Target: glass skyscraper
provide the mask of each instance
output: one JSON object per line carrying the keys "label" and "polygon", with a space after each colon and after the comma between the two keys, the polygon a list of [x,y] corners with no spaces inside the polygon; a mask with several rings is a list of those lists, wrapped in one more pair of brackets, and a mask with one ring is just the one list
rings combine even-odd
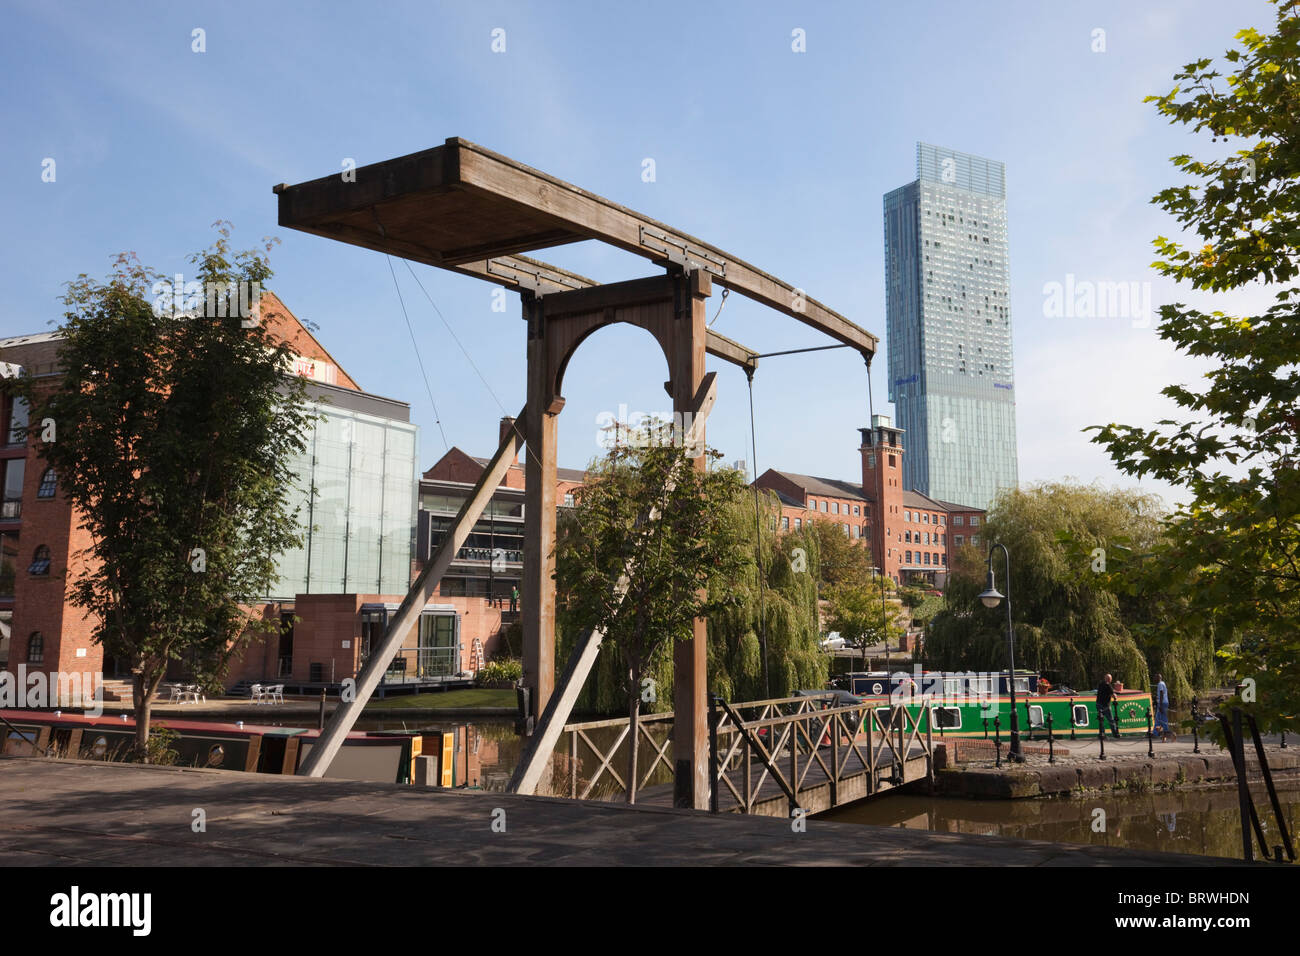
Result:
{"label": "glass skyscraper", "polygon": [[1018,475],[1009,293],[1009,273],[1004,164],[926,143],[917,143],[917,180],[884,195],[884,211],[889,398],[894,404],[899,427],[904,430],[904,486],[942,501],[986,509],[1000,490],[1016,487]]}

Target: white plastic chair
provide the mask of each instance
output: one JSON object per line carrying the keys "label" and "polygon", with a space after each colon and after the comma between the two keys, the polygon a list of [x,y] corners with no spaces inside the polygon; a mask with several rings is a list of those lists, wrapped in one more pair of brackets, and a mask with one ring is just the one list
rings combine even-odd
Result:
{"label": "white plastic chair", "polygon": [[204,703],[207,701],[200,685],[194,684],[185,686],[184,692],[187,697],[197,704],[201,699]]}
{"label": "white plastic chair", "polygon": [[250,698],[254,704],[258,704],[263,703],[265,690],[262,684],[253,684],[250,688]]}
{"label": "white plastic chair", "polygon": [[177,684],[169,684],[164,687],[169,693],[169,698],[167,702],[170,704],[179,703],[184,703],[184,696],[182,692],[182,688]]}
{"label": "white plastic chair", "polygon": [[269,699],[268,702],[273,704],[276,703],[284,703],[284,684],[278,684],[268,688]]}

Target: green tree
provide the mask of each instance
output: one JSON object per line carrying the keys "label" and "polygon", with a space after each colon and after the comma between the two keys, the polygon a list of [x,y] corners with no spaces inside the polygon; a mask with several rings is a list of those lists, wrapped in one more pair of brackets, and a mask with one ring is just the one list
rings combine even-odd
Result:
{"label": "green tree", "polygon": [[863,582],[845,582],[830,586],[825,593],[828,602],[827,619],[827,630],[838,632],[848,644],[861,652],[865,664],[866,647],[901,637],[904,632],[903,616],[897,604],[886,601],[887,587],[883,580]]}
{"label": "green tree", "polygon": [[1152,201],[1198,238],[1195,245],[1157,236],[1155,269],[1197,289],[1219,293],[1255,285],[1273,291],[1274,304],[1255,316],[1200,310],[1177,302],[1160,307],[1159,335],[1184,353],[1212,360],[1201,389],[1172,384],[1161,391],[1181,408],[1180,420],[1163,420],[1156,430],[1117,424],[1095,426],[1095,437],[1125,474],[1167,481],[1187,495],[1167,521],[1166,536],[1141,572],[1152,583],[1181,591],[1187,601],[1187,619],[1195,627],[1213,626],[1226,667],[1240,679],[1253,679],[1255,700],[1236,700],[1271,730],[1296,729],[1300,714],[1300,516],[1300,472],[1295,465],[1300,426],[1300,324],[1296,301],[1300,246],[1300,22],[1292,3],[1276,3],[1276,30],[1265,35],[1251,28],[1239,31],[1220,71],[1210,58],[1198,59],[1176,72],[1171,92],[1147,98],[1168,120],[1237,148],[1215,147],[1212,158],[1173,157],[1171,162],[1191,180],[1161,191]]}
{"label": "green tree", "polygon": [[819,552],[819,580],[825,587],[846,583],[862,583],[872,579],[871,558],[864,542],[856,543],[846,534],[842,525],[825,519],[814,519],[805,524],[810,527],[818,542]]}
{"label": "green tree", "polygon": [[726,514],[747,491],[741,474],[733,469],[697,470],[683,448],[669,444],[644,447],[616,446],[587,472],[586,482],[576,494],[576,503],[561,523],[556,550],[556,580],[564,590],[559,596],[566,624],[583,629],[598,629],[604,633],[603,649],[619,657],[628,707],[629,725],[627,801],[636,802],[640,705],[657,699],[655,684],[642,685],[643,675],[669,656],[675,642],[694,639],[693,623],[737,602],[733,589],[745,565],[744,540]]}
{"label": "green tree", "polygon": [[83,275],[68,286],[60,352],[61,374],[51,390],[27,378],[21,385],[34,410],[31,432],[42,435],[41,421],[52,420],[55,432],[39,448],[93,540],[68,588],[71,601],[94,619],[94,638],[110,654],[129,661],[133,672],[137,759],[149,760],[151,706],[170,661],[186,660],[200,682],[212,686],[253,632],[269,626],[243,608],[265,594],[277,554],[301,542],[296,516],[287,506],[293,477],[287,463],[305,447],[304,383],[285,373],[292,352],[265,327],[239,314],[237,283],[260,283],[272,275],[263,251],[230,252],[228,226],[219,223],[219,239],[193,258],[199,282],[214,293],[187,304],[195,314],[154,314],[158,275],[123,253],[104,284]]}
{"label": "green tree", "polygon": [[[1147,545],[1159,531],[1158,500],[1139,493],[1060,483],[1045,483],[1002,493],[990,509],[981,537],[984,543],[1004,543],[1011,555],[1011,582],[1005,581],[1001,552],[994,554],[994,569],[1000,591],[1011,594],[1017,664],[1050,672],[1074,687],[1090,687],[1107,671],[1134,687],[1149,686],[1147,659],[1137,644],[1117,594],[1089,563],[1092,548],[1121,542]],[[927,663],[943,669],[1001,670],[1007,666],[1005,605],[988,610],[977,598],[986,585],[987,553],[968,545],[958,550],[944,593],[945,607],[930,623],[926,644]]]}

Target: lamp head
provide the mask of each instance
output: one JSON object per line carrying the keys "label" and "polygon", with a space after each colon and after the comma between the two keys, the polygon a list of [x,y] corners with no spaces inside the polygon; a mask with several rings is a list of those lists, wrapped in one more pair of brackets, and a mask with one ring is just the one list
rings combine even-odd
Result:
{"label": "lamp head", "polygon": [[985,590],[978,595],[979,599],[986,608],[996,608],[1005,597],[995,588],[994,576],[991,566],[988,571],[987,586]]}

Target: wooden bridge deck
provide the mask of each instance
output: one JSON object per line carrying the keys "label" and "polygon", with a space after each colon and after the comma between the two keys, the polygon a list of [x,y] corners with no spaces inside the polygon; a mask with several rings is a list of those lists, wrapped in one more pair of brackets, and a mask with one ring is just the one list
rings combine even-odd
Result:
{"label": "wooden bridge deck", "polygon": [[[865,751],[866,735],[859,735],[857,750],[847,744],[838,744],[841,771],[839,780],[827,775],[820,763],[809,754],[799,753],[799,785],[797,806],[812,814],[878,795],[903,785],[927,778],[929,770],[926,750],[914,747],[904,764],[904,777],[898,781],[891,755],[887,753],[876,754],[876,782],[873,790],[862,755]],[[786,818],[791,814],[790,801],[772,775],[767,773],[754,789],[751,814]],[[651,806],[673,807],[673,784],[651,786],[638,792],[637,802]],[[719,810],[743,814],[741,803],[726,800],[732,793],[723,783],[720,789]],[[743,793],[745,776],[743,768],[723,772],[736,791]],[[821,757],[831,768],[835,766],[832,745],[817,748]],[[776,756],[790,772],[790,755],[787,749]],[[621,802],[626,798],[621,794],[616,799]]]}

